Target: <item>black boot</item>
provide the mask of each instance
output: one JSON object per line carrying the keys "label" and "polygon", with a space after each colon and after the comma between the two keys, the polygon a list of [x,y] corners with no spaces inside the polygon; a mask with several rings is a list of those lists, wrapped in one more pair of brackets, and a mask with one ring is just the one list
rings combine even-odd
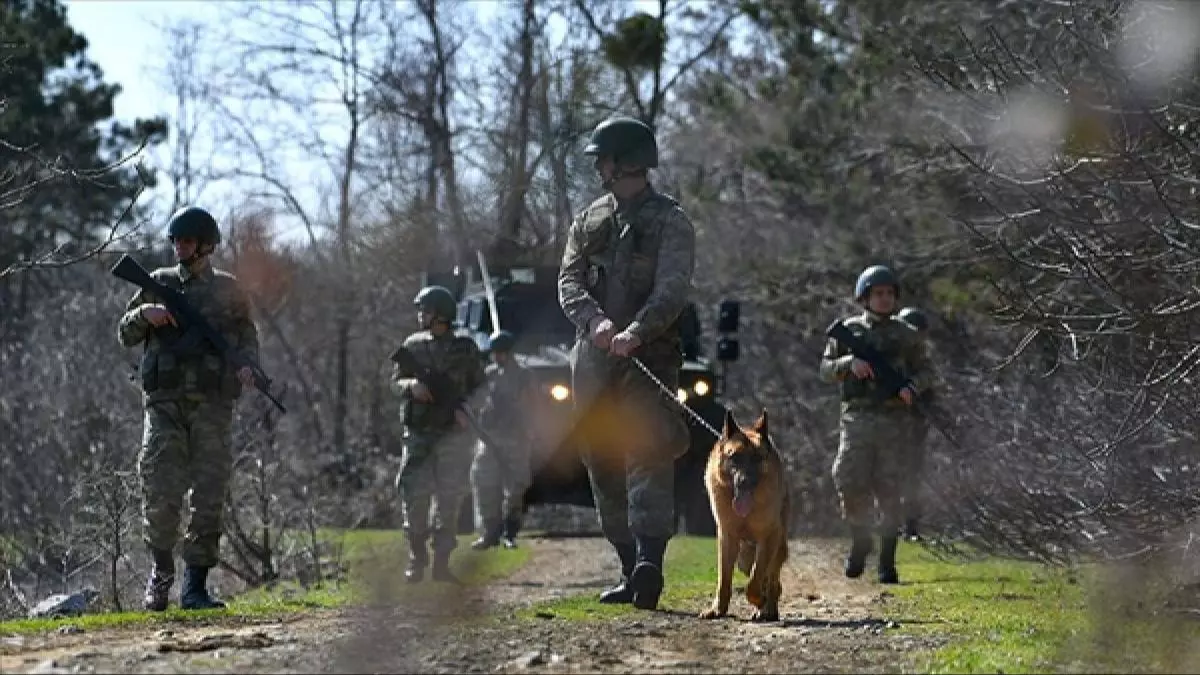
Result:
{"label": "black boot", "polygon": [[470,545],[473,550],[483,550],[497,546],[500,542],[503,526],[500,522],[486,524],[483,534]]}
{"label": "black boot", "polygon": [[599,597],[600,602],[606,604],[628,604],[633,602],[634,592],[630,584],[630,580],[636,563],[637,551],[635,544],[621,543],[613,543],[621,562],[621,580],[617,585],[601,593]]}
{"label": "black boot", "polygon": [[457,585],[462,583],[453,573],[450,569],[449,564],[450,551],[435,551],[432,569],[432,576],[433,580]]}
{"label": "black boot", "polygon": [[175,572],[173,556],[171,551],[151,550],[153,561],[153,568],[149,576],[143,600],[143,606],[147,611],[160,612],[166,610],[169,602],[169,593],[175,579]]}
{"label": "black boot", "polygon": [[516,539],[521,525],[521,521],[519,517],[515,516],[511,516],[505,519],[503,530],[502,539],[503,545],[509,549],[513,549],[517,547]]}
{"label": "black boot", "polygon": [[222,602],[214,599],[209,595],[206,585],[209,567],[185,566],[180,602],[181,608],[187,610],[210,609],[219,609],[227,606]]}
{"label": "black boot", "polygon": [[921,540],[918,527],[918,520],[915,518],[911,518],[906,521],[904,529],[904,536],[910,541],[916,542]]}
{"label": "black boot", "polygon": [[656,610],[664,586],[663,567],[663,560],[668,539],[664,538],[637,537],[637,561],[628,583],[634,590],[633,604],[636,608],[644,610]]}
{"label": "black boot", "polygon": [[852,542],[851,549],[845,560],[844,567],[845,576],[849,578],[856,578],[862,575],[865,569],[866,559],[872,548],[872,541],[869,529],[862,527],[852,527]]}
{"label": "black boot", "polygon": [[425,568],[428,564],[428,554],[424,537],[409,539],[409,553],[408,562],[405,571],[405,578],[407,583],[418,583],[423,580]]}
{"label": "black boot", "polygon": [[898,574],[895,565],[895,557],[898,541],[897,537],[891,533],[881,536],[881,548],[878,566],[878,579],[881,584],[895,584],[899,583]]}

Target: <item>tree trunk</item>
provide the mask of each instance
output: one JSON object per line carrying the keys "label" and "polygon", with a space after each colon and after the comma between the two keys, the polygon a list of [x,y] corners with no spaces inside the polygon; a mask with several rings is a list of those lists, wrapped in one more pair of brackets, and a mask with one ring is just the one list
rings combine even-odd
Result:
{"label": "tree trunk", "polygon": [[537,85],[534,76],[534,33],[536,26],[535,0],[525,0],[523,4],[523,20],[519,43],[521,65],[516,88],[518,107],[515,122],[515,134],[512,140],[515,153],[510,172],[510,184],[507,189],[501,215],[501,225],[497,235],[499,249],[511,247],[519,241],[522,215],[529,186],[528,150],[530,131],[531,102],[534,89]]}

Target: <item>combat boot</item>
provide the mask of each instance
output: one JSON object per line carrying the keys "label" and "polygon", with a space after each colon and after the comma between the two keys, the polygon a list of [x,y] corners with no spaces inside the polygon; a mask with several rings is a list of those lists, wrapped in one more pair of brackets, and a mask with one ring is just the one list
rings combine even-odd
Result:
{"label": "combat boot", "polygon": [[895,584],[899,583],[898,573],[895,564],[895,557],[898,541],[897,537],[893,534],[889,533],[881,537],[881,549],[878,564],[878,579],[881,584]]}
{"label": "combat boot", "polygon": [[484,550],[499,545],[503,525],[499,522],[488,524],[485,528],[483,534],[470,545],[473,550]]}
{"label": "combat boot", "polygon": [[629,585],[633,588],[633,604],[636,608],[644,610],[656,610],[664,586],[663,561],[668,539],[664,538],[638,537],[636,545],[637,551],[637,562],[630,577]]}
{"label": "combat boot", "polygon": [[850,551],[844,562],[844,571],[846,578],[856,578],[861,576],[865,569],[866,559],[872,548],[872,541],[869,529],[862,527],[854,527],[851,529],[852,535],[852,543]]}
{"label": "combat boot", "polygon": [[921,535],[919,534],[918,521],[916,518],[911,518],[906,521],[904,529],[904,537],[913,542],[921,541]]}
{"label": "combat boot", "polygon": [[423,580],[425,568],[428,564],[428,554],[424,538],[417,538],[415,539],[409,539],[409,552],[408,561],[405,571],[405,579],[407,583],[418,583]]}
{"label": "combat boot", "polygon": [[504,525],[502,538],[502,542],[505,548],[512,549],[517,548],[516,538],[521,526],[521,522],[519,517],[511,516],[504,521]]}
{"label": "combat boot", "polygon": [[457,585],[462,583],[450,569],[449,564],[450,551],[435,551],[434,559],[432,569],[432,576],[433,580]]}
{"label": "combat boot", "polygon": [[180,607],[185,610],[216,609],[225,608],[225,603],[214,599],[209,594],[206,586],[209,567],[185,566],[183,582],[180,599]]}
{"label": "combat boot", "polygon": [[634,544],[622,543],[613,543],[621,562],[621,580],[617,585],[601,593],[598,600],[604,604],[628,604],[633,602],[634,591],[630,584],[630,580],[636,563],[637,550]]}
{"label": "combat boot", "polygon": [[170,590],[175,580],[175,572],[173,556],[171,551],[152,550],[153,568],[148,578],[143,601],[144,608],[148,611],[159,612],[164,611],[168,608]]}

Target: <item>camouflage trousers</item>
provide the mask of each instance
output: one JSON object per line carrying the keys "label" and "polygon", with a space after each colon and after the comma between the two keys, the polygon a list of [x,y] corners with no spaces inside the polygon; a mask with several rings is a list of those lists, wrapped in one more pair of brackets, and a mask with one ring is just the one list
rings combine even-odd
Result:
{"label": "camouflage trousers", "polygon": [[926,445],[929,429],[929,423],[927,419],[918,415],[912,415],[909,421],[908,459],[905,469],[905,479],[902,484],[901,493],[901,503],[905,520],[919,519],[923,516],[921,501],[922,480],[927,453]]}
{"label": "camouflage trousers", "polygon": [[[583,415],[577,430],[583,460],[587,469],[602,531],[608,540],[616,544],[634,543],[636,537],[668,539],[674,534],[674,463],[688,451],[689,433],[682,414],[632,362],[608,357],[586,342],[576,345],[573,379],[577,410]],[[679,363],[677,359],[654,359],[643,356],[643,361],[671,391],[677,388]]]}
{"label": "camouflage trousers", "polygon": [[527,440],[493,433],[492,437],[500,447],[492,447],[481,441],[477,444],[470,476],[475,512],[476,526],[485,532],[500,525],[507,518],[521,518],[524,508],[524,495],[532,480],[529,445]]}
{"label": "camouflage trousers", "polygon": [[212,567],[217,564],[225,500],[232,472],[232,405],[225,401],[166,400],[149,403],[145,409],[142,447],[138,460],[138,473],[141,485],[144,541],[151,550],[172,551],[178,540],[181,516],[186,496],[189,515],[184,535],[183,560],[187,566]]}
{"label": "camouflage trousers", "polygon": [[872,502],[878,505],[882,532],[895,532],[899,525],[901,514],[901,487],[905,477],[911,413],[904,408],[884,408],[871,410],[844,410],[841,417],[839,449],[832,470],[834,483],[839,496],[842,518],[852,527],[870,527],[872,519]]}
{"label": "camouflage trousers", "polygon": [[461,506],[468,492],[468,477],[471,454],[471,443],[466,433],[459,430],[439,431],[421,431],[405,429],[403,460],[395,482],[401,501],[402,526],[409,544],[423,549],[432,532],[434,552],[447,554],[457,546],[456,530]]}

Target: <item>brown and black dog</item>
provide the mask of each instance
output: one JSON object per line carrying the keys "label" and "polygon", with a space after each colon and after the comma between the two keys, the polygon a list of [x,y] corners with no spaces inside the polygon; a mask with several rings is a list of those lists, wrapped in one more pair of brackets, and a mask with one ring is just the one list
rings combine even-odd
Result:
{"label": "brown and black dog", "polygon": [[710,608],[700,614],[701,618],[709,619],[726,616],[731,598],[734,565],[750,577],[746,589],[746,598],[756,608],[751,621],[777,621],[782,590],[781,571],[788,554],[788,526],[790,502],[783,463],[768,434],[766,409],[749,429],[740,427],[731,412],[727,412],[721,437],[714,446],[707,461],[705,482],[718,532],[718,581],[716,595]]}

